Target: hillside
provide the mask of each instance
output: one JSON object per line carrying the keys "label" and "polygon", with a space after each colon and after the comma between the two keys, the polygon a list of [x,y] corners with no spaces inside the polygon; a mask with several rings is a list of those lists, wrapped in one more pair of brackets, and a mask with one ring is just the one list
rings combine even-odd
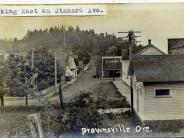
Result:
{"label": "hillside", "polygon": [[[97,34],[94,30],[90,29],[91,30],[81,30],[78,26],[75,28],[71,26],[70,26],[66,28],[63,26],[59,27],[52,27],[48,29],[40,30],[31,30],[33,31],[28,30],[27,34],[25,35],[23,39],[19,40],[15,39],[12,43],[11,51],[14,52],[26,52],[32,48],[45,47],[43,48],[52,49],[61,49],[66,50],[64,49],[69,49],[72,51],[81,58],[87,55],[98,52],[103,52],[113,45],[118,45],[118,44],[121,39],[112,34],[104,33]],[[66,48],[65,46],[65,42],[66,42]],[[63,40],[65,39],[66,41]]]}

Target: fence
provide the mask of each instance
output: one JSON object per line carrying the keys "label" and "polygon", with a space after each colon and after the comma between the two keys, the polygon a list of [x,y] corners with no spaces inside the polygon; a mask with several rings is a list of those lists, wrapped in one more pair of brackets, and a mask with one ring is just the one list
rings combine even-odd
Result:
{"label": "fence", "polygon": [[4,138],[8,138],[12,137],[19,138],[25,137],[40,138],[44,138],[43,130],[42,128],[40,114],[32,114],[27,116],[26,117],[24,120],[23,119],[21,124],[18,124],[18,126],[14,128],[9,130],[7,134],[2,137]]}

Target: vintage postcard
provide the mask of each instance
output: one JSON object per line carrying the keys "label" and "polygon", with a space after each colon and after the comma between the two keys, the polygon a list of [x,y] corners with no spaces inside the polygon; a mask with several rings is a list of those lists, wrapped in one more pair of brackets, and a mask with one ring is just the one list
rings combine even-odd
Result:
{"label": "vintage postcard", "polygon": [[120,3],[118,4],[65,4],[46,5],[42,4],[36,5],[0,5],[0,138],[91,138],[116,138],[129,137],[133,138],[150,137],[184,137],[184,26],[184,3]]}

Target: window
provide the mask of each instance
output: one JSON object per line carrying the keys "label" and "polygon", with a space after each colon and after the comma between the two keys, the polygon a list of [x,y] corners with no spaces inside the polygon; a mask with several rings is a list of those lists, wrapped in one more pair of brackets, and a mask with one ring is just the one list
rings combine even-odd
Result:
{"label": "window", "polygon": [[171,96],[171,92],[170,89],[156,89],[155,92],[155,96],[158,97],[166,97]]}

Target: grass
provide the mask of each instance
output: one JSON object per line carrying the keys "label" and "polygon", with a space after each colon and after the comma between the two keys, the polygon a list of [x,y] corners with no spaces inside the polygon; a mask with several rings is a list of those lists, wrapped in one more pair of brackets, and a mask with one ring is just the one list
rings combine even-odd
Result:
{"label": "grass", "polygon": [[184,120],[160,120],[162,121],[158,120],[160,121],[149,121],[143,122],[147,125],[149,125],[154,132],[173,132],[177,133],[180,132],[181,129],[184,128]]}

